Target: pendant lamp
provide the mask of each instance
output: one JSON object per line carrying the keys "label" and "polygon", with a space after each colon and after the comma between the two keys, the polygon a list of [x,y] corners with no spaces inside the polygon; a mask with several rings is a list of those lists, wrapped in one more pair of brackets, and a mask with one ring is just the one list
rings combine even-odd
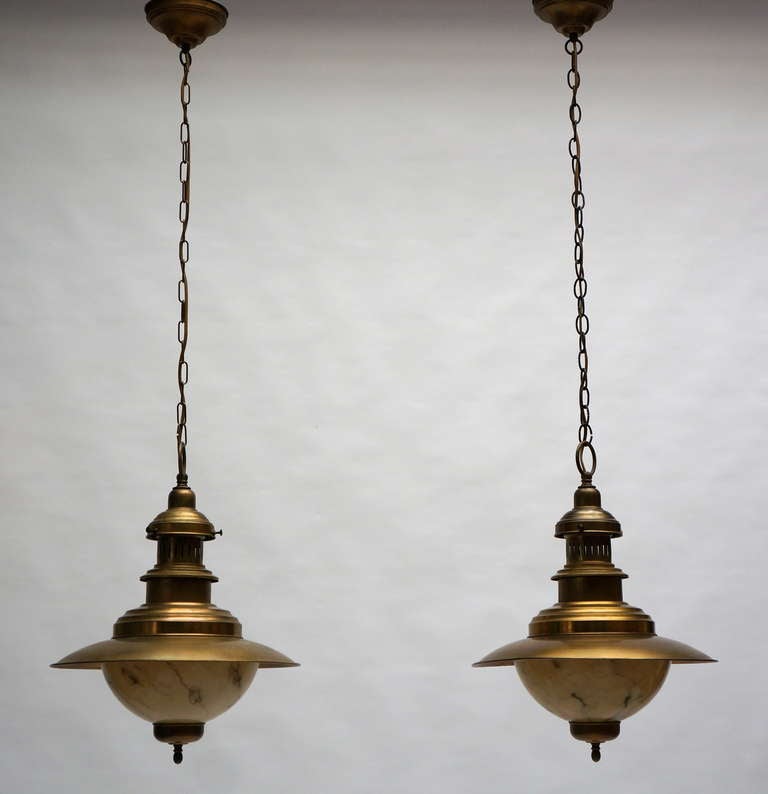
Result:
{"label": "pendant lamp", "polygon": [[601,495],[593,483],[596,461],[590,417],[587,340],[589,325],[585,303],[587,284],[584,271],[584,200],[579,129],[582,111],[577,98],[581,80],[578,60],[583,48],[581,36],[612,10],[612,0],[533,0],[534,12],[565,36],[570,65],[566,80],[572,93],[569,111],[572,134],[569,145],[574,184],[571,200],[574,222],[574,261],[576,278],[573,287],[577,310],[580,422],[575,462],[582,481],[575,492],[574,505],[556,524],[555,536],[566,541],[566,564],[553,578],[558,584],[558,602],[531,619],[528,638],[504,646],[490,653],[473,666],[482,667],[514,665],[526,689],[541,706],[570,723],[571,736],[590,744],[592,760],[600,761],[600,745],[619,736],[621,721],[643,708],[660,690],[671,664],[713,662],[711,658],[686,644],[656,636],[654,622],[645,612],[623,601],[622,580],[628,577],[611,562],[611,542],[622,535],[619,521],[601,506]]}
{"label": "pendant lamp", "polygon": [[247,690],[259,669],[297,666],[295,662],[272,648],[242,639],[241,623],[229,612],[211,603],[211,585],[219,580],[203,565],[203,545],[217,536],[212,523],[196,507],[196,497],[187,480],[187,405],[185,391],[188,375],[186,355],[189,328],[187,267],[190,251],[187,235],[190,209],[191,144],[189,119],[191,50],[224,27],[228,14],[226,7],[210,0],[153,0],[145,6],[147,21],[179,48],[182,76],[180,92],[182,119],[180,127],[181,153],[179,176],[181,182],[178,299],[181,309],[177,329],[180,352],[176,370],[179,393],[176,421],[177,476],[165,509],[147,526],[146,538],[157,543],[157,564],[140,579],[146,583],[146,603],[128,611],[115,622],[112,638],[80,649],[52,665],[59,668],[100,669],[114,695],[130,711],[153,724],[155,739],[173,746],[173,761],[181,763],[183,745],[201,739],[205,724],[234,705]]}

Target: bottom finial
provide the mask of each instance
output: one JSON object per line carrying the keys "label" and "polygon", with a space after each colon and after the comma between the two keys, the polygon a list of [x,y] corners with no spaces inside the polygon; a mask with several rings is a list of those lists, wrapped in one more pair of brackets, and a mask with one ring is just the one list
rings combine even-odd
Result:
{"label": "bottom finial", "polygon": [[176,765],[181,764],[183,760],[183,744],[173,744],[173,760]]}
{"label": "bottom finial", "polygon": [[608,721],[606,722],[570,722],[570,729],[571,735],[575,738],[591,745],[591,757],[594,763],[601,761],[601,752],[600,748],[602,743],[615,739],[619,736],[620,730],[620,721]]}

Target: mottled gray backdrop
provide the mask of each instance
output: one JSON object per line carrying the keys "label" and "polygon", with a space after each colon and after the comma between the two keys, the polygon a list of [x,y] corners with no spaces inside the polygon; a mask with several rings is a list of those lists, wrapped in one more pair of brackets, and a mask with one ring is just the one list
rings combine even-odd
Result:
{"label": "mottled gray backdrop", "polygon": [[650,794],[759,794],[768,769],[765,591],[768,243],[765,205],[768,53],[765,3],[617,1],[614,13],[584,41],[582,98],[593,413],[605,505],[625,523],[615,561],[631,574],[626,598],[655,616],[660,633],[695,644],[722,660],[718,666],[675,667],[656,702],[630,720],[596,766],[562,723],[531,702],[512,669],[472,670],[469,665],[497,645],[524,636],[529,618],[556,598],[551,576],[564,557],[552,525],[568,507],[574,485],[577,371],[571,283],[566,59],[559,36],[535,19],[527,2],[232,2],[228,29],[194,53],[191,108],[194,158],[191,228],[190,473],[201,507],[225,533],[207,552],[208,565],[222,577],[214,599],[240,616],[248,637],[273,645],[304,663],[298,670],[261,672],[244,701],[214,723],[178,769],[146,725],[117,705],[98,673],[51,671],[46,665],[72,649],[108,636],[114,619],[143,599],[138,578],[153,562],[143,527],[163,506],[174,466],[178,65],[173,49],[145,24],[140,2],[5,3],[0,35],[0,325],[0,482],[3,516],[2,791],[11,794],[249,793],[292,794]]}

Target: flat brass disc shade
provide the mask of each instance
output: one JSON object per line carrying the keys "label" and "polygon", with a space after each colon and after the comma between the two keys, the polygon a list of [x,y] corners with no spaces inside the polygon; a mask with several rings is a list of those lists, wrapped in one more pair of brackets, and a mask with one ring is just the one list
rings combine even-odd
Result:
{"label": "flat brass disc shade", "polygon": [[257,662],[260,668],[282,668],[299,666],[296,662],[268,646],[238,638],[222,638],[199,636],[159,636],[155,635],[103,641],[85,647],[66,656],[51,666],[55,668],[76,669],[99,669],[104,663],[113,662],[157,661],[170,662],[186,661],[215,662]]}
{"label": "flat brass disc shade", "polygon": [[683,643],[654,635],[646,636],[611,634],[595,634],[576,637],[571,635],[529,638],[510,643],[491,652],[472,666],[479,667],[510,666],[519,660],[548,659],[665,660],[671,663],[704,663],[716,661],[705,654]]}

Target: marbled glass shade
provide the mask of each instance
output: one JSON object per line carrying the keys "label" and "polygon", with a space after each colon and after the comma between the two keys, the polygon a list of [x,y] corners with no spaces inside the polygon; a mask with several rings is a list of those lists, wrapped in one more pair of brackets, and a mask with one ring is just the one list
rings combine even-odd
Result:
{"label": "marbled glass shade", "polygon": [[156,724],[171,723],[205,723],[220,715],[234,705],[251,685],[259,664],[251,662],[135,661],[105,663],[102,668],[104,676],[113,693],[124,706],[139,717]]}
{"label": "marbled glass shade", "polygon": [[516,661],[515,667],[525,687],[538,703],[555,715],[571,722],[598,722],[621,721],[634,714],[646,705],[659,691],[669,671],[669,662],[665,660],[592,659],[537,659]]}

